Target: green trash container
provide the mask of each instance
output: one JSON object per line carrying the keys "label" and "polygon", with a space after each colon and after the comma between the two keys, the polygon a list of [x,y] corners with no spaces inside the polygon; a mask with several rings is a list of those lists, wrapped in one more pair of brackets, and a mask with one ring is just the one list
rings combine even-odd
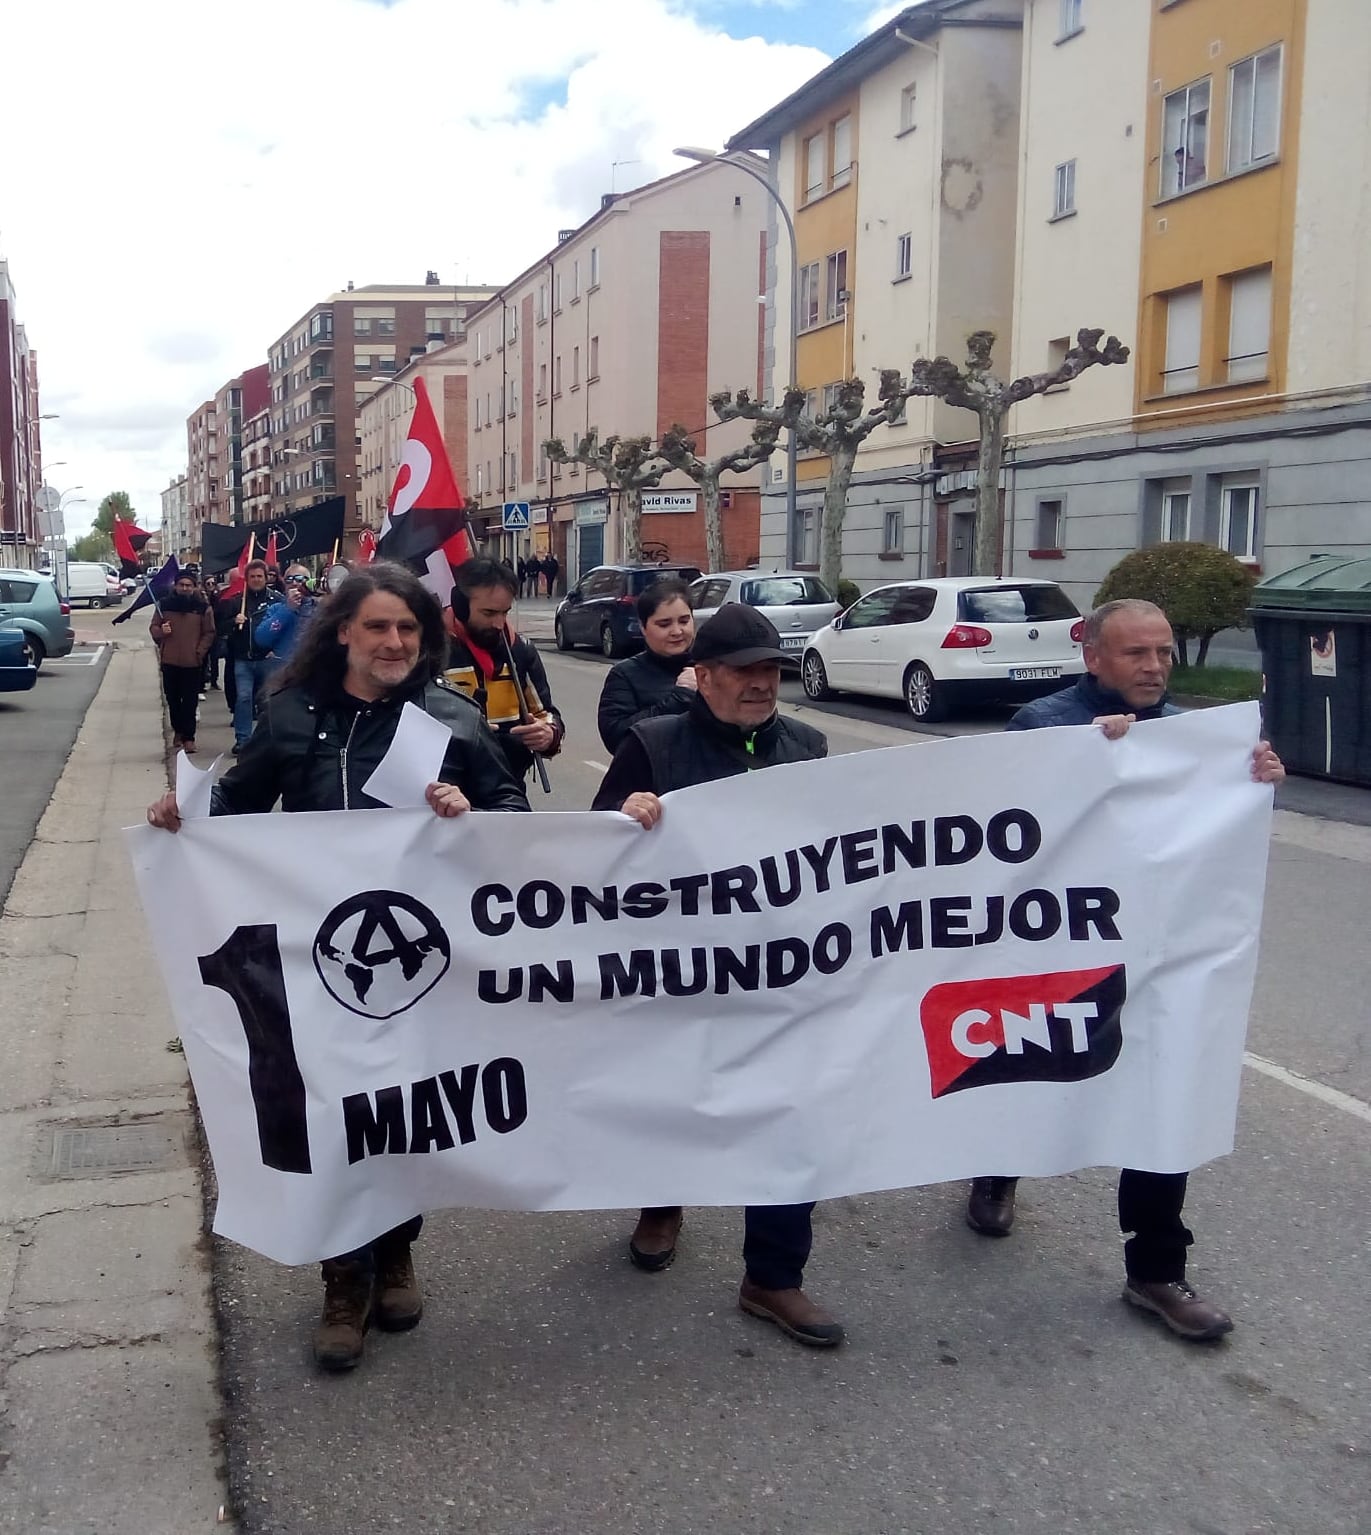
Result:
{"label": "green trash container", "polygon": [[1249,613],[1262,655],[1265,678],[1264,713],[1266,733],[1290,771],[1371,787],[1371,559],[1320,555],[1288,571],[1261,580],[1254,589]]}

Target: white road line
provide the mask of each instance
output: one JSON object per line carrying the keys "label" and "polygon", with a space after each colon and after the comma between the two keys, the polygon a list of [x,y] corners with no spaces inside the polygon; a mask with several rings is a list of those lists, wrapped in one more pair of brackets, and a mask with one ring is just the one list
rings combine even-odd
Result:
{"label": "white road line", "polygon": [[1371,1106],[1357,1098],[1294,1072],[1264,1058],[1245,1051],[1243,1059],[1245,1065],[1260,1073],[1366,1122],[1371,1123]]}
{"label": "white road line", "polygon": [[608,765],[600,762],[588,759],[582,759],[584,765],[599,772],[603,773],[608,771]]}

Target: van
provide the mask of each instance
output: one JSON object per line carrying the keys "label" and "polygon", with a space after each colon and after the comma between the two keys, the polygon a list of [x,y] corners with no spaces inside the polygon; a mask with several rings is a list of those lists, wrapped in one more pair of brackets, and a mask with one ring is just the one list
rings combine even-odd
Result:
{"label": "van", "polygon": [[103,564],[92,562],[69,562],[67,566],[67,601],[74,606],[84,601],[90,608],[106,606],[109,601],[108,572]]}

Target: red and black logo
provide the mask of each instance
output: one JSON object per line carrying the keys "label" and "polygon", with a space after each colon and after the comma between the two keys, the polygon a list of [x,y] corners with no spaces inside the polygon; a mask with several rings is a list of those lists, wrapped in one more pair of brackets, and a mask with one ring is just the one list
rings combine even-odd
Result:
{"label": "red and black logo", "polygon": [[1126,978],[1123,964],[1087,970],[950,983],[934,987],[923,998],[920,1013],[929,1062],[933,1098],[977,1086],[1023,1081],[1079,1082],[1110,1070],[1122,1047],[1121,1012],[1126,996]]}

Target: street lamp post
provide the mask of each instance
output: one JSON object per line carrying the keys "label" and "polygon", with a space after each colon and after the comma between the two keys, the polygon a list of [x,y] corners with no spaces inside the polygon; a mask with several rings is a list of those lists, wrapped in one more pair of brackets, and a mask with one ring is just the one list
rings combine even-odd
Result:
{"label": "street lamp post", "polygon": [[[701,164],[719,161],[729,164],[755,180],[768,194],[779,210],[789,238],[790,256],[790,320],[788,390],[797,389],[798,317],[798,244],[793,219],[781,196],[768,178],[747,161],[733,155],[685,145],[672,151],[676,156]],[[797,442],[794,430],[789,428],[787,434],[786,563],[793,566],[796,561]]]}

